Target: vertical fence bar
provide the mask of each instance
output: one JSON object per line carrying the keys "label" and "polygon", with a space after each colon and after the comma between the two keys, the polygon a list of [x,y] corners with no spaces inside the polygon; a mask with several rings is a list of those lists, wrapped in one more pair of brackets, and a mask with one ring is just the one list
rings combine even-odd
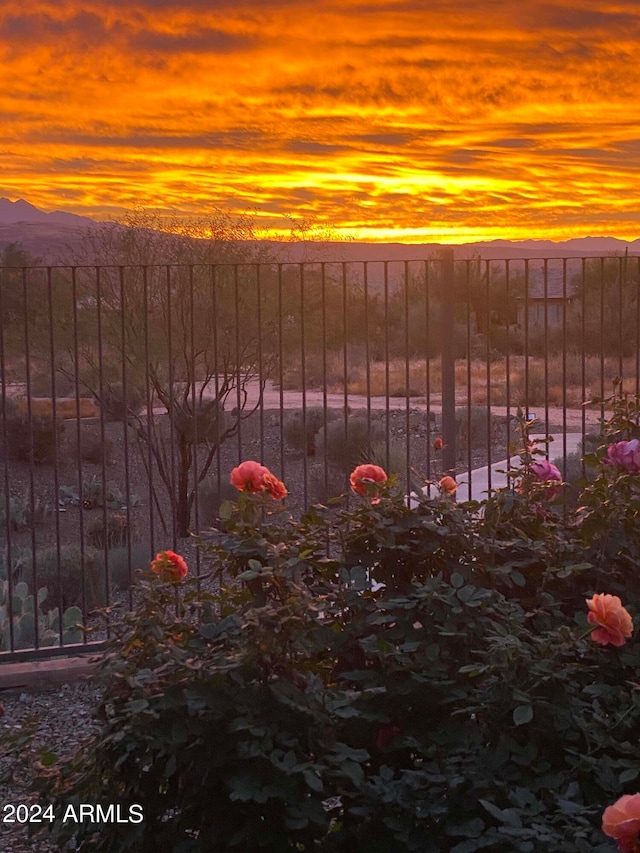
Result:
{"label": "vertical fence bar", "polygon": [[[100,268],[96,268],[96,298],[97,320],[98,362],[98,381],[100,400],[105,400],[103,337],[102,272]],[[106,486],[107,479],[105,454],[104,451],[101,455],[101,477],[103,500],[101,509],[103,530],[107,531],[107,515]],[[103,405],[101,408],[101,444],[104,449],[106,440],[105,414]],[[78,375],[75,389],[77,405],[79,405],[80,388]],[[79,421],[77,423],[77,429],[78,451],[80,452],[81,442]],[[84,514],[84,502],[82,498],[83,485],[80,490],[81,498],[81,518]],[[107,565],[107,544],[105,535],[104,549],[105,565]],[[82,473],[79,478],[84,484],[84,477]],[[83,582],[86,582],[83,570]],[[110,389],[107,395],[111,398]]]}
{"label": "vertical fence bar", "polygon": [[510,379],[510,375],[511,339],[510,335],[511,325],[511,294],[510,287],[511,283],[510,268],[510,262],[507,258],[505,261],[505,290],[506,312],[505,369],[506,405],[506,421],[505,426],[506,430],[507,470],[507,488],[511,487],[510,465],[511,453],[511,409],[510,392],[511,388]]}
{"label": "vertical fence bar", "polygon": [[603,256],[600,259],[600,396],[602,401],[600,406],[601,416],[602,420],[605,416],[605,407],[604,403],[605,389],[605,347],[604,326],[605,304],[605,260]]}
{"label": "vertical fence bar", "polygon": [[170,468],[170,475],[171,491],[170,502],[172,517],[171,521],[172,539],[172,549],[177,550],[177,520],[175,438],[175,376],[173,354],[173,342],[172,319],[173,314],[172,299],[172,290],[171,267],[167,263],[165,267],[166,285],[166,311],[167,333],[168,382],[169,424]]}
{"label": "vertical fence bar", "polygon": [[[488,488],[491,492],[492,484],[492,450],[491,445],[492,423],[491,396],[491,337],[492,295],[491,290],[492,286],[491,269],[489,261],[487,259],[485,268],[486,290],[486,321],[485,332],[486,374],[486,452],[488,479]],[[470,446],[473,441],[473,434],[471,426],[468,431],[468,442]]]}
{"label": "vertical fence bar", "polygon": [[[73,344],[74,380],[74,392],[76,407],[79,407],[80,369],[80,337],[78,317],[77,267],[72,267],[71,272]],[[81,562],[84,567],[84,516],[83,485],[83,463],[81,449],[80,421],[76,421],[76,456],[78,467],[79,529],[81,556]],[[97,336],[99,375],[98,395],[101,403],[103,399],[102,373],[101,366],[102,350],[100,301],[101,297],[99,267],[92,267],[95,273],[96,297]],[[86,614],[86,596],[85,575],[84,568],[81,573],[81,610]],[[100,410],[101,434],[101,447],[105,447],[104,424],[104,412],[102,404]],[[102,470],[104,483],[104,451],[102,455]],[[110,627],[107,623],[107,636],[110,636]],[[83,642],[88,642],[85,634]]]}
{"label": "vertical fence bar", "polygon": [[443,466],[445,473],[455,476],[456,458],[455,386],[454,312],[453,298],[454,288],[454,253],[452,248],[440,249],[441,265],[440,290],[441,336],[440,344],[441,354],[442,400]]}
{"label": "vertical fence bar", "polygon": [[2,395],[0,403],[2,412],[2,437],[5,450],[4,457],[4,504],[5,516],[6,548],[4,557],[7,574],[7,591],[8,595],[7,620],[9,634],[8,651],[12,653],[15,649],[15,634],[13,600],[14,593],[13,562],[13,555],[10,516],[10,491],[7,410],[6,404],[7,396],[6,357],[4,331],[5,322],[4,295],[4,287],[6,283],[5,272],[0,267],[0,380]]}
{"label": "vertical fence bar", "polygon": [[365,348],[366,397],[367,419],[367,443],[370,444],[371,438],[371,374],[369,313],[369,292],[368,269],[368,262],[364,263],[364,302]]}
{"label": "vertical fence bar", "polygon": [[[348,331],[349,327],[348,320],[348,301],[347,284],[346,263],[343,261],[341,265],[342,269],[342,305],[343,321],[342,325],[343,341],[343,418],[345,441],[347,436],[348,424],[349,398],[348,391]],[[345,491],[347,495],[347,506],[349,506],[350,496],[349,490],[347,485],[348,481],[348,473],[343,471],[343,477],[345,485]],[[327,452],[327,442],[325,437],[325,459]],[[364,275],[366,275],[366,261],[364,267]]]}
{"label": "vertical fence bar", "polygon": [[390,411],[390,347],[389,334],[390,328],[389,305],[389,289],[388,262],[384,261],[383,268],[384,306],[385,327],[384,338],[385,367],[385,467],[388,471],[390,459],[390,430],[391,426]]}
{"label": "vertical fence bar", "polygon": [[[305,264],[300,262],[299,267],[300,291],[300,335],[301,357],[301,379],[302,401],[302,433],[306,440],[307,430],[307,404],[306,381],[306,349],[305,306]],[[306,441],[303,450],[303,505],[306,509],[308,505],[308,459],[306,451]]]}
{"label": "vertical fence bar", "polygon": [[[24,331],[26,374],[27,411],[29,442],[29,484],[28,489],[30,502],[33,507],[35,499],[34,443],[34,430],[32,406],[30,337],[29,332],[29,304],[27,268],[22,267],[22,285],[24,312]],[[35,600],[37,601],[38,582],[37,565],[37,554],[35,528],[32,524],[31,531],[31,542],[32,564],[31,570],[32,588]],[[34,648],[39,649],[39,621],[36,617],[34,621]]]}
{"label": "vertical fence bar", "polygon": [[259,405],[259,430],[260,452],[260,462],[264,465],[265,439],[264,402],[264,395],[263,391],[265,382],[264,371],[264,360],[262,330],[262,289],[261,266],[258,262],[255,266],[256,284],[257,320],[258,352],[258,369],[260,396]]}
{"label": "vertical fence bar", "polygon": [[[49,327],[49,353],[51,377],[52,401],[52,414],[55,433],[55,439],[53,443],[53,465],[54,491],[56,502],[59,494],[59,465],[56,396],[56,384],[55,380],[56,362],[55,337],[53,318],[53,292],[52,271],[51,267],[47,267],[47,300]],[[58,604],[59,621],[58,628],[58,637],[60,646],[64,646],[64,632],[62,599],[60,519],[57,505],[56,504],[55,519],[55,545],[58,570],[57,574],[58,588],[60,592]],[[34,590],[34,611],[38,606],[37,590]],[[33,525],[35,506],[32,503],[31,508]],[[77,423],[79,428],[80,411],[77,409],[78,418]]]}
{"label": "vertical fence bar", "polygon": [[529,260],[525,258],[524,275],[525,294],[524,313],[525,328],[524,349],[524,416],[526,421],[530,420],[529,392],[529,353],[530,289],[530,275]]}
{"label": "vertical fence bar", "polygon": [[635,361],[635,394],[640,396],[640,256],[636,260],[635,284],[636,318],[636,333],[635,338],[636,342]]}
{"label": "vertical fence bar", "polygon": [[[581,282],[580,286],[581,296],[581,392],[583,403],[586,403],[586,356],[585,352],[586,330],[586,297],[585,293],[586,281],[586,260],[583,258],[581,262]],[[585,445],[586,427],[586,406],[583,404],[581,423],[583,446],[583,456],[586,449]],[[585,464],[583,459],[581,466],[581,475],[585,477]]]}
{"label": "vertical fence bar", "polygon": [[[328,445],[327,426],[327,408],[328,404],[327,391],[327,317],[326,294],[326,266],[324,262],[321,263],[321,304],[322,308],[321,325],[322,353],[322,388],[323,410],[322,424],[324,439],[323,470],[324,493],[328,498],[329,494],[328,473],[328,459],[326,450]],[[311,438],[314,443],[313,450],[315,455],[315,438]]]}
{"label": "vertical fence bar", "polygon": [[[430,395],[431,389],[431,339],[430,316],[430,264],[429,260],[424,260],[424,284],[425,306],[424,326],[425,332],[425,360],[426,364],[425,379],[426,412],[427,428],[426,463],[427,468],[426,473],[426,477],[429,484],[432,476],[431,463],[431,452],[432,448],[431,435],[431,399]],[[427,485],[427,493],[430,497],[431,491],[431,486]]]}
{"label": "vertical fence bar", "polygon": [[[220,400],[219,350],[217,300],[217,267],[214,263],[209,266],[210,282],[211,306],[211,318],[213,349],[214,392],[216,403],[216,409],[222,423],[220,430],[224,435],[224,401]],[[222,467],[220,438],[218,438],[216,446],[216,477],[217,495],[221,500],[222,494]]]}
{"label": "vertical fence bar", "polygon": [[235,382],[236,399],[237,421],[237,456],[238,464],[241,463],[243,454],[242,437],[242,415],[243,409],[242,402],[241,357],[240,334],[240,306],[238,265],[236,263],[233,267],[234,300],[235,312]]}
{"label": "vertical fence bar", "polygon": [[[466,377],[467,409],[467,428],[469,435],[471,430],[471,419],[470,415],[472,403],[472,363],[471,340],[471,262],[468,258],[465,262],[466,304]],[[472,468],[473,470],[471,442],[467,442],[468,500],[472,499]]]}
{"label": "vertical fence bar", "polygon": [[[147,427],[147,435],[151,438],[155,433],[155,422],[153,412],[153,400],[151,391],[150,368],[149,323],[149,293],[148,268],[145,264],[143,268],[143,321],[144,325],[143,332],[145,367],[145,392]],[[155,491],[153,483],[153,467],[154,463],[151,439],[147,444],[147,459],[146,464],[148,483],[149,529],[149,549],[151,554],[155,554],[155,528],[154,509]],[[140,441],[137,446],[141,449]]]}
{"label": "vertical fence bar", "polygon": [[[126,547],[127,551],[127,571],[130,594],[130,600],[132,603],[131,586],[133,579],[132,575],[131,548],[131,491],[129,445],[129,398],[128,393],[127,360],[126,355],[128,347],[126,317],[127,319],[125,279],[124,267],[120,266],[119,271],[120,336],[121,354],[121,376],[123,407],[123,419],[122,424],[125,485],[125,512],[127,527]],[[108,555],[105,555],[105,576],[106,598],[107,603],[111,604]]]}
{"label": "vertical fence bar", "polygon": [[563,452],[563,480],[566,480],[567,472],[567,259],[564,257],[562,271],[562,405],[563,409],[562,414]]}
{"label": "vertical fence bar", "polygon": [[[405,361],[405,389],[406,393],[405,406],[405,429],[406,437],[405,460],[406,492],[410,494],[410,490],[411,479],[410,475],[411,465],[411,423],[410,400],[410,339],[409,316],[409,261],[404,261],[403,275],[404,289],[404,321],[405,339],[404,343]],[[427,444],[429,441],[429,431],[427,426]]]}
{"label": "vertical fence bar", "polygon": [[[544,401],[545,399],[544,408],[545,413],[544,426],[544,432],[547,436],[549,432],[549,347],[548,300],[548,259],[545,258],[543,264],[543,281],[544,303]],[[548,443],[545,447],[546,458],[549,458],[549,446]]]}
{"label": "vertical fence bar", "polygon": [[[200,415],[203,409],[202,402],[203,387],[197,394],[196,387],[198,373],[196,359],[195,328],[195,302],[194,265],[189,263],[188,272],[189,321],[189,365],[186,365],[187,373],[187,380],[190,384],[191,390],[191,406],[193,430],[193,452],[192,456],[193,476],[193,510],[195,521],[195,529],[199,533],[199,466],[198,462],[199,446],[199,427]],[[199,578],[200,574],[201,553],[199,548],[196,548],[195,556],[196,562],[196,575],[198,579],[198,590],[200,590]],[[189,478],[187,475],[187,509],[189,526],[191,530],[191,502],[188,486]],[[220,424],[218,418],[217,425],[218,433]]]}
{"label": "vertical fence bar", "polygon": [[283,288],[282,265],[280,262],[277,267],[278,271],[278,370],[279,392],[280,424],[280,461],[281,473],[283,480],[286,479],[285,460],[285,454],[284,449],[285,445],[284,434],[284,393],[283,360],[284,356],[283,333]]}

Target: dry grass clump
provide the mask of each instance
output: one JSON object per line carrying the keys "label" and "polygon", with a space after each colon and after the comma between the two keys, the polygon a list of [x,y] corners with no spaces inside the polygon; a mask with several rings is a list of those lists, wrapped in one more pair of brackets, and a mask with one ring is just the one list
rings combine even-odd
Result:
{"label": "dry grass clump", "polygon": [[[456,396],[458,401],[476,405],[519,406],[564,405],[578,407],[595,395],[609,394],[614,378],[620,375],[620,363],[618,358],[570,353],[554,353],[544,357],[516,355],[493,360],[488,365],[485,359],[457,359],[455,363]],[[441,394],[442,388],[441,362],[439,358],[394,358],[389,361],[366,361],[363,348],[355,348],[347,353],[346,370],[344,352],[328,352],[323,361],[321,356],[309,356],[306,363],[305,382],[307,389],[326,387],[328,393],[344,393],[346,376],[347,393],[365,396],[423,397]],[[622,365],[623,389],[634,394],[637,385],[635,357],[625,358]],[[283,383],[285,388],[299,390],[302,386],[300,365],[288,369]]]}

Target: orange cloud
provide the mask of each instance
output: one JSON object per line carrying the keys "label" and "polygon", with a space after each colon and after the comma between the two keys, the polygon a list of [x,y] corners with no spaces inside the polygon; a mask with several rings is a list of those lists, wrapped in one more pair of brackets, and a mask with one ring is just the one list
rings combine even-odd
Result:
{"label": "orange cloud", "polygon": [[4,156],[0,194],[25,198],[45,208],[106,215],[137,204],[198,215],[214,207],[239,212],[257,208],[266,227],[281,228],[286,213],[330,224],[361,239],[456,240],[501,237],[561,237],[600,233],[631,239],[637,235],[640,210],[636,177],[640,163],[640,130],[636,107],[640,94],[640,8],[631,0],[566,0],[520,3],[496,0],[489,11],[471,0],[410,0],[326,0],[321,4],[291,0],[238,0],[170,2],[166,0],[37,0],[27,5],[7,0],[0,7],[0,145]]}

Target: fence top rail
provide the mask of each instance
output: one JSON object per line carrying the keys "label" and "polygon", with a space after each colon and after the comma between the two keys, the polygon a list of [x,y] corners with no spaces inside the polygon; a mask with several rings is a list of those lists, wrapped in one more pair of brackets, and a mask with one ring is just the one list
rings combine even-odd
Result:
{"label": "fence top rail", "polygon": [[[299,267],[349,266],[356,265],[362,266],[407,264],[442,263],[443,258],[436,256],[423,256],[425,257],[374,259],[330,259],[298,261],[264,260],[245,261],[176,263],[177,262],[129,263],[70,263],[11,265],[0,264],[0,271],[51,270],[80,270],[111,269],[115,270],[134,269],[193,269],[197,268],[210,269],[214,268]],[[511,264],[516,263],[557,264],[569,261],[598,261],[634,259],[640,262],[640,252],[632,252],[625,255],[612,253],[551,255],[537,255],[502,257],[485,257],[481,255],[470,257],[454,257],[454,262],[460,264],[482,263]]]}

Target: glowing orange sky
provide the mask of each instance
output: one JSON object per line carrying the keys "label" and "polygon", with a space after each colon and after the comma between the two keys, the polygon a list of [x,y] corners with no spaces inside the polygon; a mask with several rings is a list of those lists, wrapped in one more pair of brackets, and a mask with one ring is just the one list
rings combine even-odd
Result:
{"label": "glowing orange sky", "polygon": [[46,210],[60,209],[109,219],[136,205],[197,216],[217,207],[230,212],[256,211],[260,226],[288,229],[286,215],[309,219],[361,240],[461,242],[502,237],[514,239],[609,235],[631,240],[640,236],[640,3],[636,0],[483,0],[320,0],[3,0],[0,10],[0,197],[24,198]]}

